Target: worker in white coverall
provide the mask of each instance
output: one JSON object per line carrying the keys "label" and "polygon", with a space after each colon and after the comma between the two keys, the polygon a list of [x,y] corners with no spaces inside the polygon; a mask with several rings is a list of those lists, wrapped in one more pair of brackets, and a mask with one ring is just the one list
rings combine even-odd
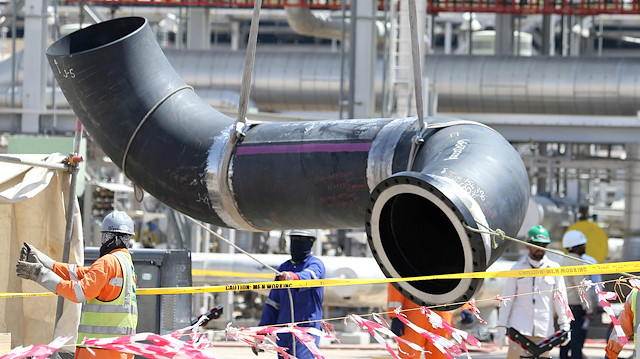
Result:
{"label": "worker in white coverall", "polygon": [[[558,318],[558,325],[562,330],[569,331],[570,327],[570,321],[561,303],[554,300],[555,291],[559,290],[565,298],[567,297],[564,279],[562,276],[541,276],[537,277],[508,277],[504,287],[503,296],[506,300],[499,309],[498,327],[493,340],[501,349],[506,340],[506,329],[512,327],[533,342],[538,342],[554,333],[554,311]],[[545,250],[529,246],[529,253],[515,263],[511,270],[538,269],[560,267],[560,265],[547,257]],[[531,228],[528,232],[527,242],[534,244],[541,247],[546,247],[550,242],[549,232],[540,224]],[[528,355],[517,342],[510,341],[507,359],[518,359],[524,355]],[[570,340],[570,334],[566,341]]]}

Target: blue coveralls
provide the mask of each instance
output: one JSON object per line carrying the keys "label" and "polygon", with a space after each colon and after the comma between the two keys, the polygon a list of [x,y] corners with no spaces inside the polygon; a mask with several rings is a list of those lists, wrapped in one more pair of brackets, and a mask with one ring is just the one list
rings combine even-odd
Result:
{"label": "blue coveralls", "polygon": [[[272,289],[265,304],[259,324],[261,326],[287,323],[291,323],[291,313],[288,290],[293,298],[294,321],[301,327],[314,327],[321,330],[321,321],[323,317],[323,288],[318,286],[313,288],[283,289]],[[325,279],[325,267],[322,261],[314,255],[310,255],[300,263],[293,264],[290,259],[279,266],[278,271],[282,272],[287,271],[295,272],[301,280],[318,279]],[[288,353],[293,355],[292,334],[278,334],[277,345],[289,348]],[[296,339],[296,357],[300,359],[309,359],[314,358],[313,354],[301,343]],[[316,335],[316,345],[319,345],[319,339]]]}

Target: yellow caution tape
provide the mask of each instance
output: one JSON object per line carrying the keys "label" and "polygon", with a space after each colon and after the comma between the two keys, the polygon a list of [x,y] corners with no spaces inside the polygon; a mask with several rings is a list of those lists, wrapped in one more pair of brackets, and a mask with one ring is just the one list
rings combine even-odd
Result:
{"label": "yellow caution tape", "polygon": [[197,293],[210,292],[244,291],[255,290],[318,287],[387,283],[398,282],[443,279],[489,278],[524,277],[551,276],[606,274],[640,271],[640,261],[628,262],[571,266],[551,268],[516,270],[489,272],[481,272],[446,274],[412,277],[375,279],[328,279],[308,280],[276,281],[216,286],[190,287],[162,288],[138,288],[138,293],[144,295]]}
{"label": "yellow caution tape", "polygon": [[[556,276],[606,274],[640,272],[640,261],[584,265],[548,268],[485,272],[446,274],[398,278],[370,279],[328,279],[281,281],[257,282],[252,283],[194,287],[137,288],[137,295],[158,295],[215,292],[244,291],[261,290],[336,286],[389,283],[443,279],[489,278]],[[0,298],[54,295],[50,293],[0,293]]]}
{"label": "yellow caution tape", "polygon": [[49,292],[42,292],[38,293],[0,293],[0,298],[12,298],[31,297],[38,297],[51,296],[55,296],[56,294]]}

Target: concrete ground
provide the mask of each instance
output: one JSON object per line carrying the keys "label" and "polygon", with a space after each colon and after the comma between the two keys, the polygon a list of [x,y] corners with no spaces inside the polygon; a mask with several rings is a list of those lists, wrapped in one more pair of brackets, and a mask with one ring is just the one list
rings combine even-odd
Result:
{"label": "concrete ground", "polygon": [[[341,344],[330,344],[328,345],[321,345],[320,350],[323,355],[328,359],[392,359],[391,355],[381,346],[377,344],[349,345]],[[216,359],[256,358],[257,359],[276,359],[276,354],[272,353],[260,353],[257,358],[252,352],[250,348],[240,343],[232,341],[215,341],[211,352]],[[469,352],[472,359],[497,359],[506,357],[506,348],[498,350],[493,343],[483,343],[483,349],[474,348]],[[583,353],[587,359],[604,358],[604,340],[586,342]],[[625,347],[619,358],[627,358],[631,356],[633,347],[632,342]],[[551,354],[552,358],[559,358],[559,353],[556,347]],[[456,358],[467,358],[463,355]]]}

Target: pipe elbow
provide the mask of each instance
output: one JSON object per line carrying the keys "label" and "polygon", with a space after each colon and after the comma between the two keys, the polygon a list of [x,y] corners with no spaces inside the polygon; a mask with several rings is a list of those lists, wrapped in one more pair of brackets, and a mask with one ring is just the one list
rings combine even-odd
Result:
{"label": "pipe elbow", "polygon": [[[412,171],[399,172],[384,180],[372,191],[365,221],[369,244],[375,257],[387,277],[415,277],[442,274],[477,272],[486,270],[503,252],[507,244],[503,239],[492,239],[487,233],[478,233],[469,229],[502,229],[509,235],[516,234],[524,218],[528,202],[528,180],[525,167],[515,149],[493,130],[476,124],[469,123],[444,128],[431,133],[418,153]],[[461,278],[400,282],[394,284],[404,295],[419,305],[448,305],[444,308],[455,309],[471,299],[482,284],[482,279]]]}

